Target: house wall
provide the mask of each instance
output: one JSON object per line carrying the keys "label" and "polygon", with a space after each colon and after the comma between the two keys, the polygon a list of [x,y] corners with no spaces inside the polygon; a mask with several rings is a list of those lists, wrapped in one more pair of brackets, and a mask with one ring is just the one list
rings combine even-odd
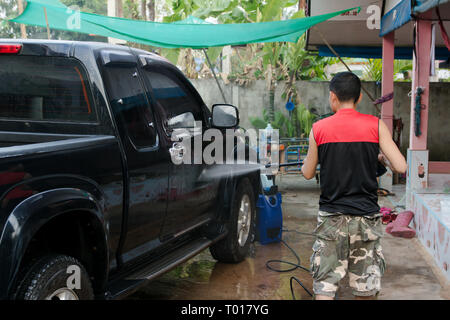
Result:
{"label": "house wall", "polygon": [[[450,83],[430,83],[430,100],[428,142],[428,148],[430,152],[430,161],[450,161],[450,127],[449,123],[450,115]],[[269,106],[269,92],[263,79],[252,82],[248,87],[243,87],[230,83],[226,85],[220,80],[227,102],[237,106],[240,112],[241,126],[245,128],[251,128],[249,117],[262,117],[262,110]],[[296,85],[302,103],[310,109],[322,114],[331,112],[328,102],[329,92],[329,81],[297,81]],[[409,142],[411,100],[408,95],[411,90],[411,82],[394,82],[394,117],[402,119],[404,125],[401,142],[401,149],[405,157]],[[214,79],[199,79],[191,81],[203,98],[209,108],[215,103],[220,103],[224,102],[217,85]],[[279,82],[276,88],[275,97],[275,109],[287,114],[285,107],[286,102],[281,98],[286,82]],[[377,111],[366,94],[358,108],[360,112],[376,115]],[[381,94],[381,86],[374,82],[363,82],[363,86],[368,90],[373,97],[378,98]]]}

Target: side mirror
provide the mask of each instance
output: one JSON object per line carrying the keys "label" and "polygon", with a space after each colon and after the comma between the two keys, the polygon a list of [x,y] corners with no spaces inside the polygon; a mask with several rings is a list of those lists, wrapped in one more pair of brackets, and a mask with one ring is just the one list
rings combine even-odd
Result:
{"label": "side mirror", "polygon": [[238,110],[235,106],[227,104],[215,104],[212,108],[212,114],[211,123],[213,127],[220,128],[235,128],[239,123],[239,114]]}

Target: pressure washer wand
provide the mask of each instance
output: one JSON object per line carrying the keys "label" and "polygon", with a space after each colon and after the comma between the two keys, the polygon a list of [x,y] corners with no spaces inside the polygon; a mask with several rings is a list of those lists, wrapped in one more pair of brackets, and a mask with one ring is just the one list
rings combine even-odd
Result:
{"label": "pressure washer wand", "polygon": [[272,164],[270,163],[265,165],[265,168],[269,168],[273,166],[284,167],[290,166],[294,166],[303,165],[303,164],[302,160],[301,162],[295,162],[279,164]]}

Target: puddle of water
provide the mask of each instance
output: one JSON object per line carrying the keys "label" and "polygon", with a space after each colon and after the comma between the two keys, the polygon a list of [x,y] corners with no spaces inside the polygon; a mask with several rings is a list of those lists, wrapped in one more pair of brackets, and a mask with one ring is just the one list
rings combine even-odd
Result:
{"label": "puddle of water", "polygon": [[[312,288],[312,281],[308,272],[298,271],[283,273],[274,272],[266,268],[266,261],[273,259],[278,259],[296,262],[295,258],[287,248],[282,243],[272,243],[265,246],[255,243],[252,247],[250,256],[244,261],[238,264],[228,264],[217,262],[213,259],[208,249],[184,264],[177,267],[170,272],[153,281],[129,298],[134,299],[216,299],[220,300],[235,299],[243,300],[250,299],[254,300],[269,299],[280,300],[278,299],[288,300],[292,299],[290,288],[290,276],[297,276],[307,288]],[[313,239],[290,233],[285,233],[284,238],[298,253],[305,267],[309,267],[309,260]],[[310,299],[309,295],[298,285],[294,283],[295,294],[297,299]],[[295,224],[298,230],[298,223],[291,224],[285,224],[293,229]],[[275,262],[272,267],[278,267]],[[315,220],[309,223],[314,224]],[[303,225],[301,229],[306,229]],[[286,268],[284,264],[281,268]]]}

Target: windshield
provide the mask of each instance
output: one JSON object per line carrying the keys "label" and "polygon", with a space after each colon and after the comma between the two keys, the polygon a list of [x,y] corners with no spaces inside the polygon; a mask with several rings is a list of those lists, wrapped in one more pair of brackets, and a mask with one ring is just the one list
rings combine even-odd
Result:
{"label": "windshield", "polygon": [[96,117],[93,107],[90,90],[83,69],[78,61],[74,59],[55,57],[9,56],[0,56],[0,118],[36,121],[67,121],[76,122],[95,121]]}

